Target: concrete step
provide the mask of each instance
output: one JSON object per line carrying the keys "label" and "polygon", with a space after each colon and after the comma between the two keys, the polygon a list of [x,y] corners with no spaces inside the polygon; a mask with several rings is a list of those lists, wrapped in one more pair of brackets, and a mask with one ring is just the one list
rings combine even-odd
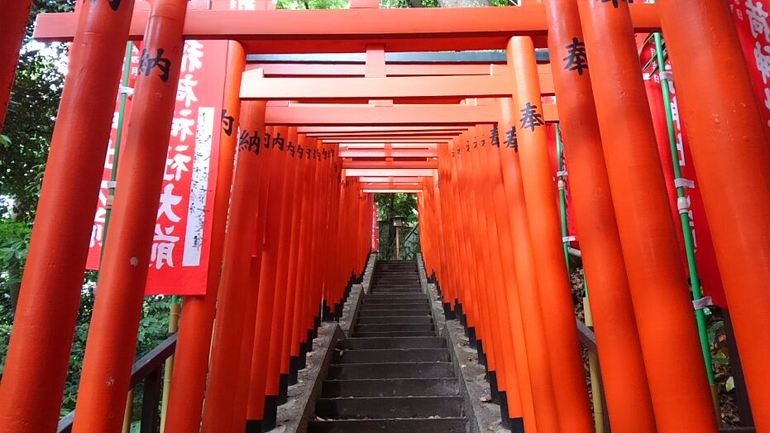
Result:
{"label": "concrete step", "polygon": [[336,350],[332,360],[333,364],[365,363],[390,362],[451,362],[450,353],[444,348],[438,348],[436,349],[375,349],[353,350]]}
{"label": "concrete step", "polygon": [[394,324],[357,324],[354,328],[354,332],[379,332],[402,331],[411,331],[416,332],[420,331],[435,332],[434,328],[432,324],[418,324],[396,323]]}
{"label": "concrete step", "polygon": [[322,389],[321,396],[326,398],[339,397],[366,397],[411,396],[459,396],[460,386],[458,379],[453,377],[446,378],[414,378],[394,380],[390,379],[365,379],[343,380],[330,380],[324,381]]}
{"label": "concrete step", "polygon": [[403,337],[399,338],[349,338],[341,342],[340,348],[344,350],[371,349],[399,349],[422,348],[443,348],[447,347],[445,339],[437,337]]}
{"label": "concrete step", "polygon": [[451,377],[454,373],[452,364],[448,362],[406,362],[402,363],[373,363],[351,364],[331,364],[329,370],[327,377],[328,380],[359,379],[383,379],[388,378],[392,379],[407,378],[434,378]]}
{"label": "concrete step", "polygon": [[383,298],[371,298],[367,297],[363,301],[364,305],[390,305],[394,304],[409,305],[425,305],[429,303],[427,297],[419,298],[405,298],[401,297]]}
{"label": "concrete step", "polygon": [[373,286],[371,292],[379,294],[400,293],[422,293],[419,288],[380,288]]}
{"label": "concrete step", "polygon": [[394,283],[406,281],[419,283],[420,279],[419,275],[415,274],[394,273],[390,275],[384,274],[379,274],[379,275],[375,273],[372,278],[372,281],[378,281],[383,282]]}
{"label": "concrete step", "polygon": [[464,414],[462,397],[455,397],[441,396],[437,397],[373,397],[339,398],[329,399],[321,398],[316,401],[316,415],[324,418],[347,419],[379,419],[397,418],[462,417]]}
{"label": "concrete step", "polygon": [[420,279],[417,277],[398,277],[380,276],[382,277],[375,276],[372,280],[373,284],[392,284],[396,285],[409,284],[420,284]]}
{"label": "concrete step", "polygon": [[375,316],[359,317],[356,323],[356,326],[360,325],[379,324],[432,324],[433,322],[432,317],[428,315],[422,316],[391,316],[379,317]]}
{"label": "concrete step", "polygon": [[309,433],[467,433],[468,419],[463,417],[461,418],[427,419],[397,419],[375,420],[347,420],[313,421],[309,424]]}
{"label": "concrete step", "polygon": [[425,316],[430,317],[430,310],[425,309],[423,310],[409,310],[399,309],[393,310],[377,309],[373,309],[375,310],[361,311],[357,314],[359,318],[370,317],[409,316],[417,317],[420,316]]}
{"label": "concrete step", "polygon": [[409,310],[430,310],[430,307],[428,303],[422,303],[418,304],[408,303],[404,304],[402,303],[372,304],[364,303],[360,308],[361,311],[378,310],[394,310],[398,309]]}
{"label": "concrete step", "polygon": [[460,396],[461,384],[457,378],[446,340],[437,337],[429,298],[422,289],[416,261],[377,261],[370,292],[364,296],[350,338],[340,341],[335,349],[322,386],[320,398],[316,400],[316,419],[310,423],[308,431],[313,433],[467,433],[470,424],[464,414],[464,399]]}
{"label": "concrete step", "polygon": [[353,337],[369,338],[390,337],[428,337],[437,335],[435,331],[399,331],[377,332],[362,332],[354,331]]}
{"label": "concrete step", "polygon": [[379,300],[396,299],[424,299],[427,295],[421,292],[416,293],[370,293],[365,295],[364,300],[371,300],[375,299]]}

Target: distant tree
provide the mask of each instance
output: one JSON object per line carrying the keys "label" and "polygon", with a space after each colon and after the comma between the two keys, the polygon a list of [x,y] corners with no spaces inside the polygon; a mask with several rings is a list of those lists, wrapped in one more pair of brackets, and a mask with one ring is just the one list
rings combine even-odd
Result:
{"label": "distant tree", "polygon": [[383,258],[395,258],[395,231],[392,225],[393,218],[397,216],[404,218],[404,225],[400,232],[400,239],[401,245],[404,245],[404,240],[418,223],[417,204],[416,194],[398,193],[394,194],[375,194],[375,199],[378,209],[378,220],[385,223],[381,225],[380,240],[380,256]]}
{"label": "distant tree", "polygon": [[54,125],[64,80],[63,67],[66,63],[67,46],[63,43],[46,46],[32,42],[31,38],[34,20],[39,12],[63,12],[73,10],[75,0],[34,0],[13,87],[3,134],[0,138],[0,196],[6,196],[13,199],[0,201],[0,215],[11,212],[17,220],[29,221],[33,219]]}

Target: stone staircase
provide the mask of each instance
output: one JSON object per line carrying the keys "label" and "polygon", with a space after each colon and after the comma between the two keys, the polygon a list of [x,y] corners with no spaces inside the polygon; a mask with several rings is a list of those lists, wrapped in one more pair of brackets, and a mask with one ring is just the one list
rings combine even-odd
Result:
{"label": "stone staircase", "polygon": [[352,337],[342,341],[337,346],[315,409],[316,417],[309,427],[310,433],[405,433],[409,432],[432,433],[467,433],[468,422],[446,339],[439,338],[432,316],[428,296],[421,291],[417,264],[413,261],[377,261],[375,268],[370,293],[365,295],[352,330]]}

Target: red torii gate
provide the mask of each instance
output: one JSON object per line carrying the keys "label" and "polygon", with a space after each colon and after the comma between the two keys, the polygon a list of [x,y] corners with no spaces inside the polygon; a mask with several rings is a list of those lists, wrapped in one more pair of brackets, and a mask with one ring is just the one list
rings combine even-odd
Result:
{"label": "red torii gate", "polygon": [[[528,3],[518,8],[309,11],[187,11],[185,0],[156,0],[151,11],[132,13],[133,0],[84,2],[78,14],[41,15],[36,35],[41,40],[73,40],[70,67],[52,145],[0,395],[0,426],[10,433],[52,431],[59,411],[91,220],[98,186],[123,47],[127,40],[143,38],[148,54],[169,60],[168,75],[149,70],[140,77],[134,98],[143,108],[134,112],[114,209],[114,232],[121,234],[107,246],[88,345],[74,432],[115,431],[120,423],[131,361],[141,298],[164,159],[183,38],[231,40],[226,104],[246,130],[261,132],[269,125],[360,126],[464,127],[450,143],[468,141],[496,123],[508,130],[515,124],[520,110],[542,103],[533,48],[549,46],[554,59],[565,58],[567,47],[584,36],[593,78],[551,64],[560,117],[571,154],[575,199],[581,228],[600,220],[596,229],[583,232],[585,266],[598,277],[592,297],[602,360],[613,421],[629,431],[716,432],[682,270],[677,268],[674,228],[668,212],[631,33],[664,27],[681,91],[682,111],[690,136],[754,407],[770,407],[770,373],[764,367],[770,336],[761,331],[770,327],[770,302],[762,286],[769,278],[770,193],[767,180],[770,153],[735,33],[725,3],[693,0],[661,0],[655,5],[589,0]],[[545,289],[550,303],[540,304],[548,318],[532,318],[522,333],[548,340],[531,343],[545,359],[562,393],[548,397],[542,382],[534,382],[530,401],[514,399],[512,414],[532,421],[532,406],[549,416],[537,415],[539,431],[559,431],[558,423],[582,432],[590,429],[581,370],[577,363],[572,314],[559,265],[558,226],[546,170],[543,128],[519,128],[519,155],[503,151],[453,160],[446,143],[438,143],[438,160],[425,156],[426,169],[449,181],[446,194],[424,180],[420,205],[431,226],[440,223],[463,234],[480,233],[458,223],[476,212],[460,199],[462,193],[477,192],[479,209],[503,197],[518,216],[502,234],[510,238],[516,263],[528,259],[540,282],[519,287]],[[413,106],[383,102],[322,111],[307,103],[267,106],[264,102],[247,102],[240,114],[241,76],[248,53],[364,52],[374,44],[395,51],[497,49],[508,47],[511,95],[498,93],[501,78],[471,78],[475,85],[444,95],[436,89],[416,97],[502,96],[502,105]],[[188,395],[177,389],[179,426],[199,424],[207,345],[196,331],[211,326],[217,283],[203,299],[190,299],[190,318],[180,332],[180,364],[174,373],[189,380]],[[247,312],[220,304],[203,429],[210,433],[231,425],[234,377],[232,342]],[[230,213],[232,230],[247,239],[256,232],[252,219],[264,186],[249,181],[249,172],[264,166],[250,151],[239,155]],[[435,232],[427,234],[430,264],[446,280],[459,279],[434,254],[446,250],[455,266],[465,257],[443,245]],[[385,99],[410,97],[407,91],[365,88],[372,78],[363,78],[342,95],[346,98]],[[519,374],[506,350],[494,350],[512,386]],[[337,98],[333,91],[307,96],[286,88],[263,98]],[[220,297],[231,301],[229,288],[239,269],[225,267]],[[493,175],[476,171],[485,160],[517,168]],[[502,330],[498,335],[489,322],[484,326],[491,341],[521,341]],[[497,175],[506,191],[479,188],[478,180]],[[758,432],[770,428],[770,413],[755,413]],[[704,82],[701,73],[728,69],[735,71]],[[644,302],[653,292],[658,309],[654,314],[644,309]],[[659,366],[651,359],[663,352],[676,361]],[[724,143],[740,144],[740,152],[723,154]],[[526,317],[530,296],[522,292],[522,318]],[[534,112],[548,119],[547,107],[534,107]],[[530,362],[532,378],[543,372]],[[394,83],[390,78],[375,78],[375,83]],[[618,221],[613,213],[635,216]],[[525,281],[506,273],[505,281]],[[435,82],[457,83],[449,77]],[[190,431],[178,426],[166,431]]]}

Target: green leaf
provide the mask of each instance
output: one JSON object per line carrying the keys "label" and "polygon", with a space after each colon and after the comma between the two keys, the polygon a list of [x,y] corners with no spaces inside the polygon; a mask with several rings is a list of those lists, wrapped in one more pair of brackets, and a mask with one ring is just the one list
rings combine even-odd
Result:
{"label": "green leaf", "polygon": [[11,139],[6,135],[0,134],[0,145],[10,145],[11,143]]}
{"label": "green leaf", "polygon": [[734,377],[732,376],[730,376],[727,380],[725,384],[725,388],[727,392],[730,392],[734,390],[735,386],[734,381]]}

